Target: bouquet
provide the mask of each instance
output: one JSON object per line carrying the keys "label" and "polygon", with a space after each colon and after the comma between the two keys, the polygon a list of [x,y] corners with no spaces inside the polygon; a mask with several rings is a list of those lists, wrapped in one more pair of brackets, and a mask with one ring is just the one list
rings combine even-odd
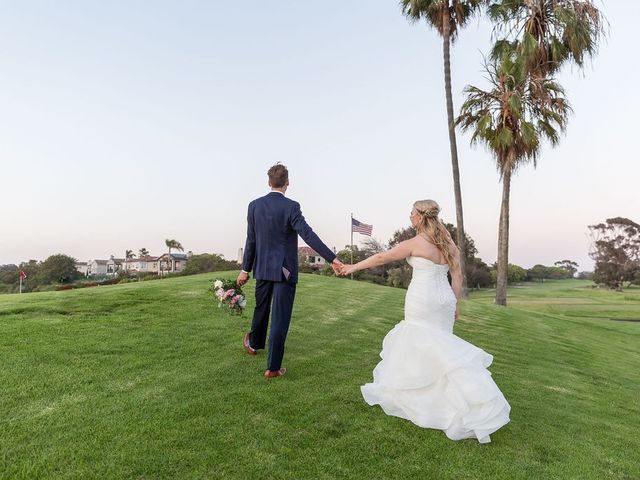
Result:
{"label": "bouquet", "polygon": [[226,307],[229,312],[241,316],[246,306],[246,299],[240,286],[233,280],[224,279],[222,280],[218,279],[213,282],[212,290],[216,299],[218,300],[218,308]]}

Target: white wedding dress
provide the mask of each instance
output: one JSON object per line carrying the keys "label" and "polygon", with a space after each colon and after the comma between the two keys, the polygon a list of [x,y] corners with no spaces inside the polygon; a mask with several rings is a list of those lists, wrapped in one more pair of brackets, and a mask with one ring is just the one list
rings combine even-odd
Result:
{"label": "white wedding dress", "polygon": [[452,334],[456,299],[447,279],[448,267],[420,257],[410,257],[406,260],[413,268],[413,276],[405,298],[405,318],[384,337],[380,363],[373,370],[374,381],[361,387],[364,400],[371,405],[380,405],[386,414],[408,419],[420,427],[440,429],[451,439],[477,438],[481,444],[490,442],[490,434],[509,422],[510,406],[486,369],[492,362],[493,356]]}

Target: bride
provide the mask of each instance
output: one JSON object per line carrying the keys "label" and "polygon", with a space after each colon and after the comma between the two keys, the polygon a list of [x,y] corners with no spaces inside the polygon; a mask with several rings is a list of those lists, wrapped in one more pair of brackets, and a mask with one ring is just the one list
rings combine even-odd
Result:
{"label": "bride", "polygon": [[[373,370],[373,382],[360,387],[364,398],[369,405],[379,405],[388,414],[409,420],[421,427],[440,429],[451,439],[477,438],[480,443],[490,443],[490,434],[509,422],[510,406],[486,369],[492,362],[493,356],[452,334],[453,324],[457,317],[457,301],[462,293],[462,277],[459,262],[459,251],[439,217],[439,206],[433,199],[414,202],[410,218],[417,235],[385,252],[374,255],[356,264],[343,267],[342,271],[344,275],[405,258],[413,268],[413,275],[405,299],[405,318],[384,337],[380,363]],[[453,281],[450,287],[447,277],[448,270]]]}

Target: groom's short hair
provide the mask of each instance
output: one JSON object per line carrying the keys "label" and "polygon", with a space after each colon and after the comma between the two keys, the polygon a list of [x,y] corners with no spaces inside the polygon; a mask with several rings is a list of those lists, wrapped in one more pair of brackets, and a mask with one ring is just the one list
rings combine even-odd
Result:
{"label": "groom's short hair", "polygon": [[272,166],[268,171],[269,183],[271,187],[276,188],[280,188],[285,186],[288,180],[288,172],[287,167],[279,163]]}

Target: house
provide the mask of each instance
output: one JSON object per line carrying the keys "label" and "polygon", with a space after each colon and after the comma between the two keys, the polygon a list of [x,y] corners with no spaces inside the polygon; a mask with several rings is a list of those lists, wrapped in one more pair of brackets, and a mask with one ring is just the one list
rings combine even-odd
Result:
{"label": "house", "polygon": [[86,276],[102,276],[107,274],[107,260],[90,260],[87,264],[87,271]]}
{"label": "house", "polygon": [[110,258],[106,264],[106,275],[116,275],[123,267],[125,260],[116,258],[112,254]]}
{"label": "house", "polygon": [[298,256],[300,264],[305,264],[312,267],[317,268],[322,268],[326,263],[324,259],[314,250],[310,246],[298,247]]}
{"label": "house", "polygon": [[125,264],[126,271],[136,273],[145,272],[158,273],[158,257],[150,256],[147,255],[142,257],[130,259]]}
{"label": "house", "polygon": [[157,260],[158,264],[158,268],[157,273],[161,275],[168,273],[173,273],[182,272],[186,268],[186,264],[188,259],[188,255],[183,253],[173,253],[169,254],[167,253],[160,256]]}
{"label": "house", "polygon": [[80,272],[82,275],[87,276],[89,270],[89,266],[88,262],[76,262],[75,264],[76,270]]}

